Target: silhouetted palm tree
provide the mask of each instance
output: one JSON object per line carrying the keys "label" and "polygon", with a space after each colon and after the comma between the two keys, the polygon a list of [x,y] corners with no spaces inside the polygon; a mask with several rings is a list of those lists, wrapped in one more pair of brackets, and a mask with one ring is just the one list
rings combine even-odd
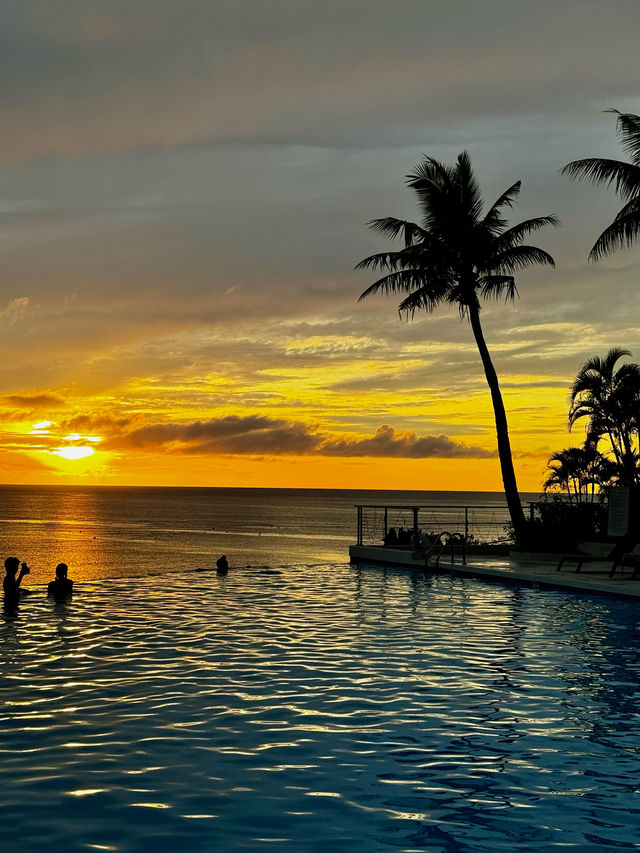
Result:
{"label": "silhouetted palm tree", "polygon": [[534,264],[555,265],[551,256],[537,247],[522,245],[529,234],[546,225],[558,223],[554,216],[534,218],[507,229],[502,209],[512,206],[520,190],[519,180],[504,192],[484,215],[481,195],[467,152],[462,152],[453,166],[444,165],[432,158],[426,157],[407,178],[408,186],[416,192],[422,215],[420,224],[392,218],[373,220],[369,227],[390,238],[403,237],[404,249],[372,255],[360,262],[356,269],[384,270],[388,273],[362,292],[360,300],[376,292],[407,294],[399,306],[399,311],[412,315],[419,309],[430,313],[441,303],[457,305],[461,315],[469,320],[480,355],[493,402],[499,455],[506,498],[516,538],[520,540],[525,522],[515,478],[506,415],[497,376],[484,337],[480,320],[481,299],[504,297],[512,301],[517,294],[514,273]]}
{"label": "silhouetted palm tree", "polygon": [[601,489],[609,485],[616,472],[616,466],[599,452],[592,444],[584,447],[573,447],[552,454],[547,467],[551,470],[543,485],[545,491],[557,489],[567,492],[571,501],[575,500],[577,504],[594,501],[596,493],[596,488]]}
{"label": "silhouetted palm tree", "polygon": [[629,485],[638,479],[637,450],[634,445],[634,436],[637,436],[640,423],[640,365],[633,363],[625,363],[616,368],[617,361],[632,354],[627,349],[616,347],[609,350],[604,358],[594,356],[585,363],[578,373],[571,389],[569,419],[569,429],[582,417],[588,418],[586,444],[596,447],[602,438],[607,438],[619,469],[620,484]]}
{"label": "silhouetted palm tree", "polygon": [[607,111],[617,114],[617,132],[621,139],[622,147],[630,157],[630,162],[601,158],[588,158],[574,161],[568,164],[562,169],[562,173],[574,178],[583,178],[595,184],[615,185],[615,189],[625,203],[611,224],[603,232],[597,240],[590,253],[590,259],[597,260],[619,249],[632,245],[640,236],[640,116],[611,109]]}

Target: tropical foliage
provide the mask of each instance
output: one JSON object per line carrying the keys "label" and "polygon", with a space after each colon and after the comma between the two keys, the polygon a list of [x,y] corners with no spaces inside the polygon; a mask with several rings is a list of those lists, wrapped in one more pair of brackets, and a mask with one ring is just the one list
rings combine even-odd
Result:
{"label": "tropical foliage", "polygon": [[577,505],[594,502],[600,495],[603,489],[610,485],[615,473],[615,465],[592,445],[581,447],[573,447],[552,454],[548,463],[549,473],[544,483],[544,491],[559,491],[567,494],[570,502]]}
{"label": "tropical foliage", "polygon": [[627,350],[616,346],[603,357],[593,356],[581,367],[571,388],[569,415],[569,429],[582,419],[586,419],[584,447],[569,448],[551,455],[548,465],[549,472],[544,485],[545,491],[560,491],[566,493],[571,501],[577,504],[591,502],[611,485],[629,486],[640,482],[639,450],[640,416],[640,365],[630,362],[618,364],[621,359],[632,354]]}
{"label": "tropical foliage", "polygon": [[592,357],[583,366],[578,373],[571,389],[569,420],[570,429],[582,418],[587,418],[585,447],[605,447],[605,452],[615,462],[615,478],[620,485],[629,485],[638,482],[640,474],[638,467],[638,432],[640,424],[640,365],[628,362],[616,367],[621,358],[631,355],[630,351],[622,348],[611,348],[604,358]]}
{"label": "tropical foliage", "polygon": [[493,405],[499,455],[506,498],[516,538],[524,527],[524,518],[514,471],[505,410],[497,376],[484,336],[480,320],[481,300],[503,297],[512,301],[517,295],[515,273],[535,264],[554,265],[552,257],[541,249],[523,243],[530,234],[547,225],[557,224],[554,216],[547,216],[530,219],[508,228],[504,209],[512,207],[520,191],[520,182],[513,183],[485,212],[482,197],[467,152],[462,152],[452,167],[426,156],[408,177],[407,184],[416,194],[422,217],[418,224],[390,217],[375,220],[369,224],[372,229],[386,237],[403,241],[402,249],[379,253],[366,258],[356,267],[386,273],[362,292],[361,300],[375,293],[403,294],[398,310],[412,317],[416,311],[432,312],[440,305],[456,305],[462,318],[468,319],[480,354]]}
{"label": "tropical foliage", "polygon": [[623,148],[630,158],[630,162],[601,158],[589,158],[573,161],[563,168],[562,173],[574,178],[582,178],[593,183],[607,186],[614,185],[616,191],[625,203],[613,221],[598,238],[589,255],[592,260],[597,260],[627,246],[631,246],[640,236],[640,116],[629,113],[622,113],[617,110],[608,110],[617,115],[617,131]]}

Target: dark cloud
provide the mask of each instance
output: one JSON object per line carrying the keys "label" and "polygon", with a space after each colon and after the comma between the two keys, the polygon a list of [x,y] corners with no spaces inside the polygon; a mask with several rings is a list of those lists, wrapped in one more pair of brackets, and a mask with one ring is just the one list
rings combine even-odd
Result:
{"label": "dark cloud", "polygon": [[373,437],[365,439],[326,440],[321,447],[323,455],[353,457],[368,456],[373,457],[436,458],[491,458],[497,454],[493,451],[488,451],[482,448],[469,446],[453,441],[445,435],[433,435],[420,437],[414,432],[399,432],[389,425],[382,425]]}
{"label": "dark cloud", "polygon": [[49,391],[36,391],[17,394],[7,394],[2,397],[2,401],[29,409],[41,409],[56,408],[64,406],[66,401],[62,396],[55,392]]}
{"label": "dark cloud", "polygon": [[61,428],[65,429],[72,432],[86,434],[105,433],[109,434],[120,433],[128,428],[130,428],[139,422],[143,422],[143,417],[136,415],[117,417],[107,414],[93,413],[95,414],[78,414],[64,420],[60,423]]}
{"label": "dark cloud", "polygon": [[191,453],[323,455],[351,457],[454,458],[492,458],[495,453],[457,443],[443,435],[420,437],[415,432],[398,432],[388,425],[381,426],[373,437],[364,439],[334,439],[311,429],[305,424],[257,416],[228,416],[223,418],[186,424],[161,424],[149,425],[111,438],[103,444],[106,449],[125,449],[142,450],[162,447],[171,451]]}
{"label": "dark cloud", "polygon": [[109,439],[104,445],[108,449],[144,449],[163,447],[186,453],[269,454],[304,454],[312,451],[318,446],[320,438],[310,432],[306,425],[260,416],[228,416],[222,418],[185,424],[162,424],[148,425]]}

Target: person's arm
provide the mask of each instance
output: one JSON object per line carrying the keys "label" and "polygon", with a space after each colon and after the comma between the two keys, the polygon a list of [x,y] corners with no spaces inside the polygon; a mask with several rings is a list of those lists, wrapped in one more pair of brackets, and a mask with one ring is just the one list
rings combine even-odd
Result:
{"label": "person's arm", "polygon": [[30,573],[30,569],[27,564],[23,562],[21,565],[21,569],[16,582],[16,588],[19,587],[23,578],[26,574]]}

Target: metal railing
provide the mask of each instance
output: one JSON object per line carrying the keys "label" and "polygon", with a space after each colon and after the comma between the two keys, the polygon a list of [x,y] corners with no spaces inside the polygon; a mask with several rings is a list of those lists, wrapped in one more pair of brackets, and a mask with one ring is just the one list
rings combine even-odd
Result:
{"label": "metal railing", "polygon": [[411,547],[411,542],[420,532],[433,537],[443,530],[451,531],[464,538],[465,543],[507,543],[511,541],[509,524],[510,518],[506,504],[473,504],[403,505],[361,504],[357,507],[357,544],[382,544],[388,541],[389,532],[392,528],[404,541],[398,543],[399,547]]}
{"label": "metal railing", "polygon": [[464,537],[461,533],[450,533],[447,531],[442,531],[435,538],[425,555],[425,568],[429,568],[429,560],[435,553],[435,562],[434,567],[438,569],[441,556],[446,549],[450,547],[450,559],[452,566],[455,562],[455,544],[459,543],[461,547],[461,559],[462,565],[466,565],[466,541]]}

